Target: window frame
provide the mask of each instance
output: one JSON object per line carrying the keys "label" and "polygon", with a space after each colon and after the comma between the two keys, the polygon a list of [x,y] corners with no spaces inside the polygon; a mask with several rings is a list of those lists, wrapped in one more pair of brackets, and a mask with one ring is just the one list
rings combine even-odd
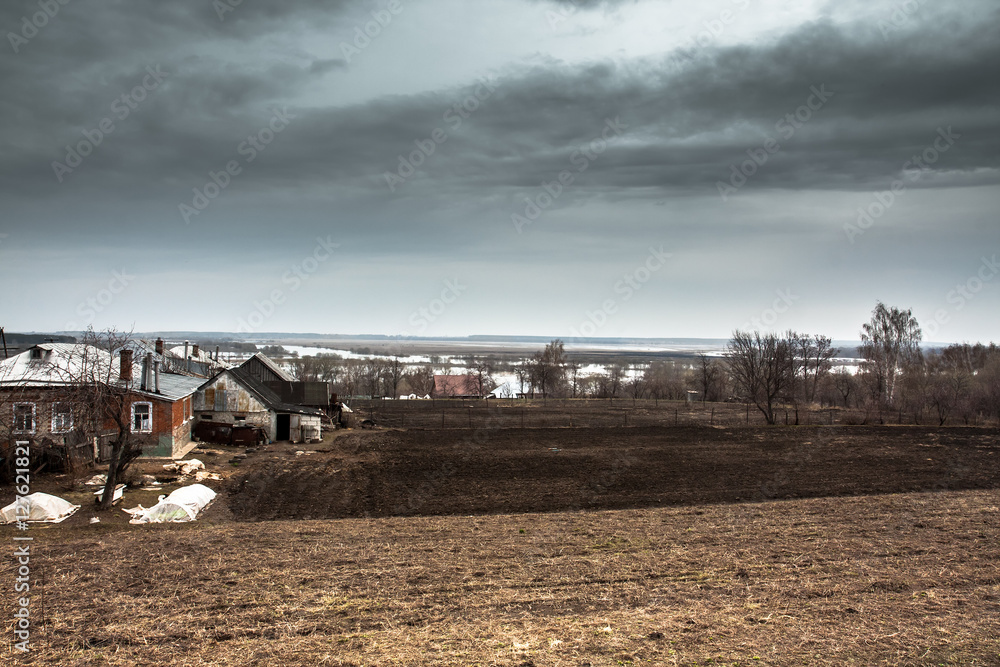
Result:
{"label": "window frame", "polygon": [[[13,427],[11,432],[19,434],[35,434],[37,430],[37,425],[36,404],[32,402],[15,402],[12,407]],[[22,407],[31,406],[30,421],[30,429],[22,429],[18,428],[18,417],[17,410]]]}
{"label": "window frame", "polygon": [[[51,432],[55,434],[63,434],[72,431],[74,423],[73,411],[70,403],[63,401],[58,402],[53,402],[52,407]],[[68,425],[57,427],[57,415],[69,414]],[[57,408],[61,406],[67,406],[66,412],[57,412]]]}
{"label": "window frame", "polygon": [[[139,401],[131,403],[131,412],[130,429],[132,433],[152,433],[153,429],[153,405],[151,402],[143,401]],[[144,406],[148,408],[148,417],[147,426],[138,428],[136,426],[136,406]]]}

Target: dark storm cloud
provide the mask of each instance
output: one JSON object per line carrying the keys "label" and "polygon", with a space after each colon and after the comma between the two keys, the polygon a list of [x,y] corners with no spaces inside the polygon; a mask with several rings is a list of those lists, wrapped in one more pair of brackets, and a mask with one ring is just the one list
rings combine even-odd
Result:
{"label": "dark storm cloud", "polygon": [[[448,110],[483,88],[476,80],[448,90],[382,98],[353,106],[300,105],[290,128],[235,188],[354,186],[389,195],[383,174],[399,169],[399,155],[407,156],[438,127],[449,137],[398,190],[398,197],[431,192],[438,196],[493,190],[515,192],[536,187],[569,167],[572,153],[599,136],[607,120],[618,118],[628,129],[591,163],[584,177],[589,190],[675,189],[713,192],[729,171],[772,138],[782,147],[752,178],[753,187],[866,189],[898,174],[905,159],[932,143],[939,127],[953,127],[961,144],[936,166],[963,172],[996,168],[1000,149],[1000,84],[1000,14],[994,9],[988,20],[918,24],[887,39],[872,25],[843,28],[824,22],[812,23],[779,40],[746,46],[678,51],[654,59],[572,65],[549,62],[511,68],[496,78],[496,87],[457,129],[445,118]],[[108,114],[109,103],[142,79],[145,67],[160,56],[168,78],[118,134],[61,187],[91,187],[105,177],[183,194],[232,157],[241,139],[265,125],[273,110],[310,91],[324,75],[336,76],[348,67],[338,59],[321,60],[304,53],[264,61],[222,57],[207,51],[185,55],[184,42],[204,44],[208,34],[228,40],[214,15],[205,16],[206,3],[136,3],[116,5],[116,12],[81,12],[54,29],[94,37],[110,25],[132,29],[83,67],[71,66],[77,47],[86,50],[81,36],[57,55],[37,43],[39,54],[3,58],[1,66],[12,94],[0,102],[5,117],[19,119],[0,130],[4,150],[0,173],[11,190],[54,187],[51,162],[60,158],[64,146]],[[326,10],[327,3],[298,3],[280,8],[245,1],[231,16],[260,31]],[[800,127],[782,119],[818,99],[814,90],[830,94]],[[5,7],[7,24],[33,6]],[[137,29],[150,44],[136,50]]]}

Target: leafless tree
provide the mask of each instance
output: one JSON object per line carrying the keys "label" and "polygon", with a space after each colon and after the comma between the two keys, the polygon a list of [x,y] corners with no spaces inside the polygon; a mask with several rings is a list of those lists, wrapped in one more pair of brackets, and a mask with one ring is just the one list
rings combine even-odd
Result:
{"label": "leafless tree", "polygon": [[404,382],[410,388],[411,392],[421,397],[431,394],[433,388],[434,374],[432,366],[429,363],[413,368],[404,375]]}
{"label": "leafless tree", "polygon": [[646,380],[645,371],[648,369],[637,365],[632,371],[625,381],[625,388],[629,397],[633,399],[633,406],[636,404],[637,400],[644,397],[648,389]]}
{"label": "leafless tree", "polygon": [[129,466],[142,455],[144,446],[148,444],[150,437],[133,431],[131,408],[133,400],[134,378],[130,367],[126,375],[121,374],[120,353],[128,344],[132,335],[110,329],[100,333],[89,330],[77,348],[80,358],[71,366],[69,382],[73,403],[84,417],[84,423],[90,422],[98,435],[110,436],[111,453],[108,465],[107,478],[100,504],[101,509],[110,509],[115,487]]}
{"label": "leafless tree", "polygon": [[713,359],[702,353],[697,356],[696,371],[702,398],[702,402],[709,401],[715,402],[721,398],[722,391],[721,390],[725,373],[723,368]]}
{"label": "leafless tree", "polygon": [[606,389],[606,395],[611,401],[619,395],[621,391],[625,377],[625,366],[620,363],[611,363],[606,369],[607,382]]}
{"label": "leafless tree", "polygon": [[863,324],[861,335],[862,344],[860,351],[865,361],[863,368],[869,382],[871,396],[879,408],[883,405],[891,405],[895,397],[896,380],[904,364],[918,358],[920,354],[919,344],[922,337],[921,329],[909,309],[903,311],[895,307],[889,308],[879,301],[872,313],[871,321]]}
{"label": "leafless tree", "polygon": [[395,355],[386,363],[384,372],[385,382],[389,394],[394,400],[399,398],[398,390],[406,369],[406,365],[401,360],[399,355]]}
{"label": "leafless tree", "polygon": [[839,353],[839,348],[833,348],[831,338],[816,333],[812,338],[806,349],[805,362],[803,367],[804,375],[804,385],[806,400],[814,403],[818,387],[829,374],[832,368],[833,360]]}
{"label": "leafless tree", "polygon": [[568,374],[572,394],[572,398],[577,398],[580,391],[580,381],[579,372],[582,366],[575,360],[567,362],[566,367]]}
{"label": "leafless tree", "polygon": [[565,354],[563,341],[556,339],[545,346],[543,350],[534,354],[532,360],[533,383],[541,391],[543,400],[556,389],[565,378]]}
{"label": "leafless tree", "polygon": [[943,426],[949,418],[957,413],[968,421],[968,416],[974,375],[968,359],[940,354],[932,354],[927,357],[925,365],[929,376],[927,386],[929,404],[936,414],[939,425]]}
{"label": "leafless tree", "polygon": [[855,376],[851,372],[846,369],[840,369],[832,373],[832,379],[833,385],[842,400],[845,408],[850,408],[850,396],[855,392],[856,382]]}
{"label": "leafless tree", "polygon": [[522,396],[527,396],[527,388],[532,387],[532,369],[533,365],[531,361],[527,359],[523,359],[514,365],[513,371],[518,380],[520,388],[520,392]]}
{"label": "leafless tree", "polygon": [[748,332],[736,330],[727,346],[726,355],[733,379],[738,389],[746,399],[754,403],[764,416],[767,424],[772,425],[776,423],[775,408],[776,400],[785,392],[792,369],[789,357],[792,355],[792,345],[789,340],[772,333],[763,335],[758,332]]}
{"label": "leafless tree", "polygon": [[494,368],[497,362],[487,357],[476,357],[470,359],[468,367],[469,368],[470,376],[474,378],[474,382],[479,396],[486,396],[495,388],[496,384],[493,378]]}
{"label": "leafless tree", "polygon": [[384,359],[376,357],[371,357],[363,361],[362,365],[363,385],[370,398],[373,399],[383,394],[383,380],[387,365]]}

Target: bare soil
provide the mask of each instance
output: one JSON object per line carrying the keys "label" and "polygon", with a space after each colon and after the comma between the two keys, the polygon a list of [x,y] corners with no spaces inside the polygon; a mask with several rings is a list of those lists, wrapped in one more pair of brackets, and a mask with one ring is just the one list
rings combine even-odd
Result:
{"label": "bare soil", "polygon": [[[317,445],[274,444],[255,452],[215,446],[190,453],[223,479],[203,481],[221,494],[196,523],[131,527],[121,506],[151,505],[157,496],[194,480],[170,480],[159,461],[144,461],[139,468],[163,476],[162,488],[127,491],[122,505],[104,513],[93,508],[92,491],[68,477],[39,477],[32,486],[88,505],[62,525],[32,525],[32,652],[22,656],[3,650],[4,659],[35,665],[500,665],[516,667],[621,665],[842,666],[865,667],[1000,666],[1000,434],[996,429],[903,427],[678,428],[394,430],[336,432]],[[15,567],[5,567],[0,575],[6,618],[13,609]],[[0,538],[12,546],[15,528],[0,526]]]}
{"label": "bare soil", "polygon": [[730,429],[726,428],[672,427],[615,429],[527,429],[351,432],[312,454],[289,457],[280,453],[262,453],[229,479],[226,502],[236,520],[307,519],[407,515],[478,514],[613,509],[761,500],[765,499],[870,494],[927,490],[999,488],[1000,480],[1000,433],[996,429],[904,427],[815,427]]}
{"label": "bare soil", "polygon": [[[23,664],[76,666],[81,665],[468,665],[543,666],[668,665],[917,667],[1000,666],[1000,496],[993,490],[902,494],[632,510],[462,517],[416,517],[121,527],[103,525],[37,529],[34,562],[45,578],[36,591],[35,644]],[[0,586],[12,590],[12,568],[4,568]]]}

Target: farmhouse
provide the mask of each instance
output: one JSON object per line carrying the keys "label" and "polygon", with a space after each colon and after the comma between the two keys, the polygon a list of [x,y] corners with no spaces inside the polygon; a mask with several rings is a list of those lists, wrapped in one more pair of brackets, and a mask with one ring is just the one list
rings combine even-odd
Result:
{"label": "farmhouse", "polygon": [[225,370],[200,386],[194,397],[194,409],[200,420],[240,425],[253,425],[264,429],[271,441],[283,441],[302,442],[320,437],[323,411],[317,408],[309,407],[283,401],[281,396],[253,375],[252,371],[242,366]]}
{"label": "farmhouse", "polygon": [[162,372],[150,352],[135,364],[133,348],[122,349],[117,362],[107,350],[84,344],[50,343],[37,345],[0,363],[0,422],[11,439],[24,439],[46,443],[49,447],[61,448],[67,464],[105,459],[108,453],[107,445],[114,433],[112,424],[99,419],[99,407],[86,404],[82,390],[89,384],[106,383],[124,390],[131,432],[149,437],[155,443],[143,451],[144,456],[181,456],[189,445],[193,417],[192,396],[204,379]]}

